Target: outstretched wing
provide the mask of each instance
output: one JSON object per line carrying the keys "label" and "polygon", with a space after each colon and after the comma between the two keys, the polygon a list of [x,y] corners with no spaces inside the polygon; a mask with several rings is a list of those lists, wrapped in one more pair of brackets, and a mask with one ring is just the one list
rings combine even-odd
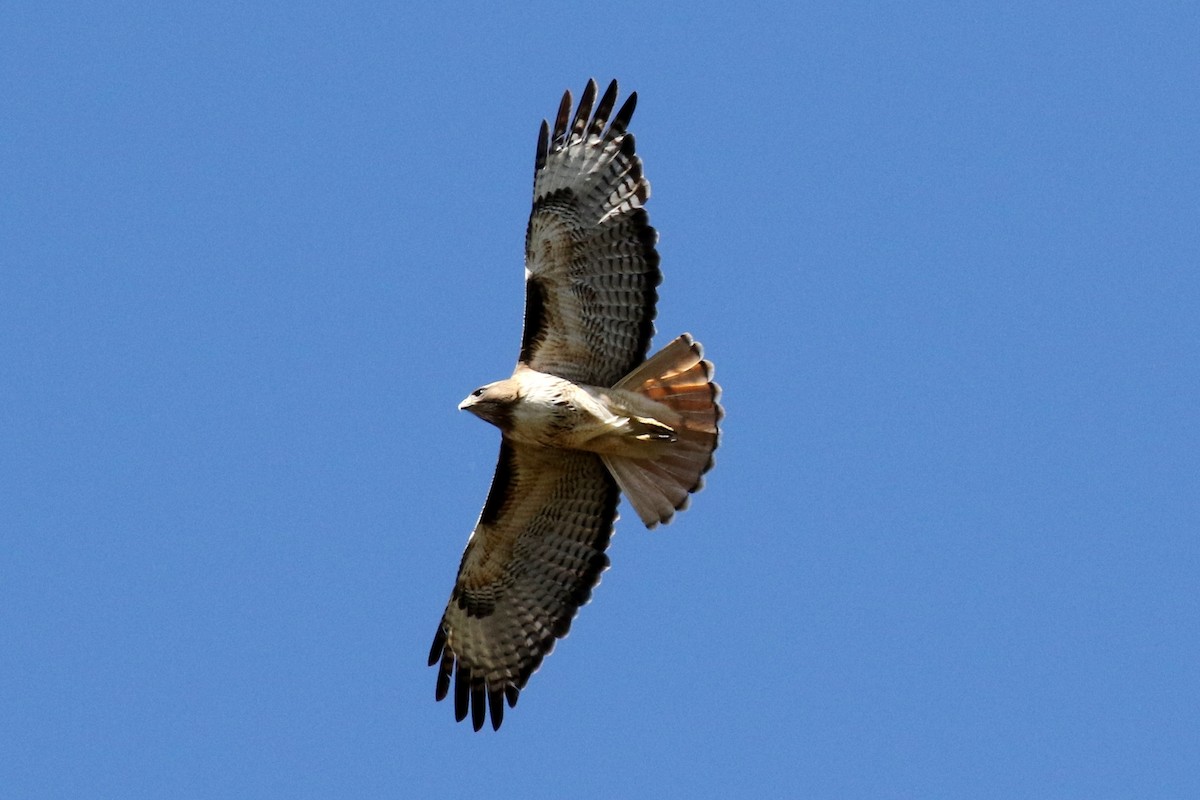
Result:
{"label": "outstretched wing", "polygon": [[609,123],[608,119],[617,97],[617,84],[614,80],[596,105],[597,84],[590,80],[572,121],[570,92],[565,92],[553,129],[543,120],[538,143],[534,179],[534,201],[526,238],[526,313],[519,361],[537,370],[581,383],[610,387],[643,361],[654,330],[656,287],[661,281],[655,231],[642,207],[651,193],[631,134],[625,131],[636,106],[636,93],[631,94]]}
{"label": "outstretched wing", "polygon": [[489,709],[494,730],[501,725],[505,702],[514,707],[519,692],[558,639],[566,635],[580,606],[587,602],[609,560],[605,554],[612,532],[619,495],[617,486],[598,456],[589,453],[532,448],[507,441],[502,442],[498,466],[484,509],[464,552],[457,580],[430,651],[429,665],[440,664],[436,688],[437,700],[446,698],[454,675],[455,717],[461,722],[470,710],[475,731],[481,729]]}

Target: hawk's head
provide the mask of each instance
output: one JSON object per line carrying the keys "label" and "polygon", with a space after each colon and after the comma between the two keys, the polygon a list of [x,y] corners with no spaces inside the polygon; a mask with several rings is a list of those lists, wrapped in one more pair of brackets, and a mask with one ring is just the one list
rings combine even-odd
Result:
{"label": "hawk's head", "polygon": [[517,403],[519,396],[517,383],[510,378],[488,384],[475,390],[459,404],[459,409],[468,411],[502,429],[506,429],[511,421],[512,407]]}

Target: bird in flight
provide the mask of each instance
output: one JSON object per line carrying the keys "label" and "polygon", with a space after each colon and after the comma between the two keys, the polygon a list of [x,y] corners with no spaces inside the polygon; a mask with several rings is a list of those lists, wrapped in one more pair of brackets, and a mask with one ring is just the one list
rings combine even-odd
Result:
{"label": "bird in flight", "polygon": [[685,333],[647,359],[661,274],[655,232],[643,207],[651,192],[628,127],[638,96],[632,93],[610,119],[619,92],[615,79],[598,100],[595,80],[587,84],[573,117],[571,91],[564,93],[553,127],[542,121],[535,157],[533,205],[526,233],[524,329],[516,368],[510,377],[477,388],[459,405],[502,431],[499,460],[484,507],[463,554],[457,578],[429,654],[429,666],[437,665],[436,700],[448,696],[453,678],[455,716],[480,730],[489,714],[496,730],[535,670],[568,628],[610,562],[606,554],[622,492],[648,529],[669,521],[703,485],[702,475],[712,467],[723,413],[711,363],[703,359],[701,346]]}

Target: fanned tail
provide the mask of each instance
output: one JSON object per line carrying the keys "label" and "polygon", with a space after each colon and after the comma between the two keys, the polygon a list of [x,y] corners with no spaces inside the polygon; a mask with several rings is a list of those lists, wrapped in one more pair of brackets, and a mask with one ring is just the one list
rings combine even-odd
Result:
{"label": "fanned tail", "polygon": [[685,333],[641,364],[613,387],[639,394],[666,406],[678,417],[672,421],[674,441],[654,458],[630,458],[622,456],[605,456],[603,460],[647,528],[671,521],[675,511],[686,509],[690,495],[703,487],[703,476],[714,464],[713,454],[719,442],[719,424],[724,412],[719,403],[720,387],[713,380],[713,364],[704,359],[701,345]]}

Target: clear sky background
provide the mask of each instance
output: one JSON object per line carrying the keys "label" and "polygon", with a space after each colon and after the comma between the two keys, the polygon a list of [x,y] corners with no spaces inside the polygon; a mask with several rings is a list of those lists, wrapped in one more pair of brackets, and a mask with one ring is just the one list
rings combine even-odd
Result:
{"label": "clear sky background", "polygon": [[[1200,18],[1194,3],[964,3],[592,4],[525,2],[516,13],[481,4],[15,3],[0,15],[0,795],[13,798],[477,797],[1194,798],[1200,794]],[[725,391],[726,433],[707,487],[671,526],[648,533],[624,507],[602,585],[496,734],[456,724],[424,659],[495,467],[498,432],[455,407],[477,385],[509,374],[522,320],[522,249],[538,123],[591,75],[641,95],[633,127],[646,166],[664,270],[656,346],[687,329],[705,344]]]}

